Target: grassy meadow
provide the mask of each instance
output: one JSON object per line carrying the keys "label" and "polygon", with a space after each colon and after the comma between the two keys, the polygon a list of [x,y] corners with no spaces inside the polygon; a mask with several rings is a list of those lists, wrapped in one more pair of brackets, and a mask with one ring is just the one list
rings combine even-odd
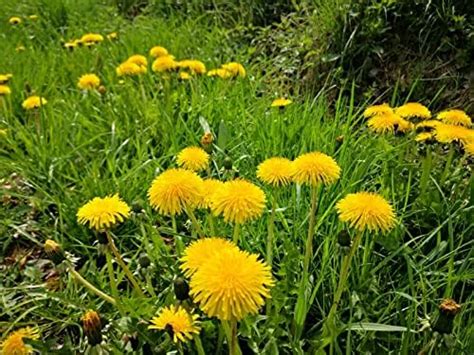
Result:
{"label": "grassy meadow", "polygon": [[[130,20],[120,15],[114,6],[92,1],[45,1],[0,2],[0,74],[13,74],[6,84],[12,93],[0,95],[0,248],[0,350],[5,354],[39,353],[44,354],[108,353],[167,354],[474,354],[473,278],[474,228],[473,129],[466,123],[462,136],[443,141],[435,127],[428,140],[415,139],[425,128],[416,114],[406,116],[410,128],[402,132],[397,123],[378,130],[368,124],[367,107],[385,102],[395,109],[410,101],[426,105],[433,118],[452,105],[441,96],[419,97],[400,93],[395,82],[386,100],[374,96],[362,100],[355,93],[356,82],[314,94],[281,83],[265,62],[252,62],[253,44],[235,39],[239,24],[218,17],[175,12],[145,13]],[[180,266],[187,247],[204,237],[221,237],[237,243],[239,249],[255,256],[271,275],[270,294],[258,308],[238,319],[222,319],[203,310],[202,303],[179,294],[179,289],[193,283]],[[246,179],[264,192],[266,202],[261,211],[244,223],[232,223],[208,208],[186,209],[174,215],[153,209],[148,192],[155,178],[177,166],[177,156],[184,147],[203,146],[209,155],[209,166],[197,175],[224,181]],[[312,184],[292,182],[274,187],[256,176],[258,164],[274,156],[293,160],[308,152],[321,152],[332,158],[342,170],[333,182]],[[365,191],[375,193],[389,203],[395,215],[391,228],[358,230],[342,220],[337,204],[349,194]],[[108,228],[96,230],[78,221],[78,210],[90,200],[117,194],[131,208],[128,217]],[[208,72],[228,62],[239,62],[247,74],[223,78],[182,69],[155,72],[149,50],[162,45],[178,61],[190,58],[204,62]],[[173,341],[177,332],[172,323],[159,329],[147,328],[164,307],[177,306],[199,317],[197,331],[184,340]],[[147,57],[146,74],[118,76],[116,68],[135,53]],[[100,77],[100,87],[85,91],[78,87],[79,77],[90,72]],[[64,46],[88,33],[102,34],[103,40],[93,45]],[[34,94],[48,100],[40,108],[24,109],[23,101]],[[293,102],[285,107],[271,107],[273,100],[284,97]],[[101,319],[88,325],[84,315],[93,310]],[[29,329],[28,335],[11,340],[18,329]],[[112,239],[121,256],[111,253],[110,242],[104,235]],[[448,298],[454,303],[448,311],[439,305]],[[120,260],[125,263],[139,289],[131,281]],[[205,134],[213,138],[211,144],[201,144]],[[13,16],[21,17],[21,24],[8,23]],[[84,281],[107,296],[98,296]],[[45,251],[46,240],[56,242]],[[179,77],[181,72],[190,72],[190,78]],[[209,197],[216,191],[200,191]],[[13,352],[15,345],[26,352]],[[346,277],[340,273],[348,266]]]}

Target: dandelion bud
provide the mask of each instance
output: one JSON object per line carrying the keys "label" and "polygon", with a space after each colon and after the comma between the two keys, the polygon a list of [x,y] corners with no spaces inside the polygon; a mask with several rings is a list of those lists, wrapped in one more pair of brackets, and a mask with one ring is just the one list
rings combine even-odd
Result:
{"label": "dandelion bud", "polygon": [[338,235],[338,242],[341,247],[350,247],[351,245],[351,238],[349,234],[346,230],[342,230]]}
{"label": "dandelion bud", "polygon": [[204,150],[208,153],[210,153],[212,150],[212,144],[214,139],[213,138],[212,133],[208,132],[201,137],[201,141],[200,142]]}
{"label": "dandelion bud", "polygon": [[452,332],[454,319],[457,313],[459,313],[461,306],[452,299],[444,299],[439,307],[439,315],[433,327],[434,330],[440,333],[445,334],[449,334]]}
{"label": "dandelion bud", "polygon": [[107,91],[106,87],[104,85],[100,85],[97,90],[98,90],[98,91],[101,95],[105,95]]}
{"label": "dandelion bud", "polygon": [[174,281],[174,290],[176,297],[179,301],[183,301],[189,298],[189,286],[186,281],[182,278],[176,278]]}
{"label": "dandelion bud", "polygon": [[141,267],[143,268],[147,268],[151,263],[151,262],[147,254],[143,253],[141,254],[140,255],[138,261]]}
{"label": "dandelion bud", "polygon": [[81,319],[83,324],[84,333],[86,334],[89,344],[93,346],[100,344],[102,340],[102,332],[101,334],[102,327],[101,320],[99,314],[92,310],[90,310],[85,313]]}
{"label": "dandelion bud", "polygon": [[336,150],[338,150],[342,145],[344,141],[344,137],[345,136],[341,135],[337,137],[336,138]]}
{"label": "dandelion bud", "polygon": [[64,254],[60,245],[54,241],[50,239],[48,239],[44,244],[44,250],[48,256],[54,263],[55,264],[60,264],[64,259]]}
{"label": "dandelion bud", "polygon": [[223,164],[225,169],[227,170],[231,170],[233,165],[232,163],[232,159],[230,157],[226,157],[224,160]]}

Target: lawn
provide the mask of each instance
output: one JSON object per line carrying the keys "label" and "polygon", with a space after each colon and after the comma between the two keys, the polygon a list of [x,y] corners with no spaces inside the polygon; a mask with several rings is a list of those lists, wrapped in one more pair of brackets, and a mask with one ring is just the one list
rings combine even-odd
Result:
{"label": "lawn", "polygon": [[[100,353],[261,354],[406,354],[474,354],[473,280],[474,242],[473,193],[474,132],[469,116],[440,100],[441,95],[418,97],[400,94],[395,83],[387,101],[374,97],[362,99],[355,92],[356,82],[315,94],[281,84],[264,61],[253,62],[254,45],[238,36],[239,18],[225,27],[216,16],[174,12],[145,13],[130,20],[120,15],[114,6],[92,1],[30,1],[0,4],[0,74],[13,74],[0,85],[0,223],[0,347],[5,354],[36,352],[44,354]],[[100,34],[99,38],[82,37],[88,33]]]}

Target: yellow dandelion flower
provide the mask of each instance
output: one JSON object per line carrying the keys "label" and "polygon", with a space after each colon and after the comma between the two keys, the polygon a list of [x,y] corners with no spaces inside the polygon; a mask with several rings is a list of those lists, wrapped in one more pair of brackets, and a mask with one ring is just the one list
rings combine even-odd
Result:
{"label": "yellow dandelion flower", "polygon": [[395,114],[396,114],[403,118],[414,118],[427,119],[431,118],[431,113],[429,109],[425,106],[419,103],[413,102],[409,102],[395,109]]}
{"label": "yellow dandelion flower", "polygon": [[211,317],[216,317],[221,320],[240,320],[249,314],[255,314],[264,304],[266,298],[270,298],[270,289],[274,284],[269,266],[258,260],[257,255],[247,253],[236,248],[226,248],[210,257],[208,261],[202,264],[191,278],[190,287],[190,294],[194,302],[199,304],[202,311]]}
{"label": "yellow dandelion flower", "polygon": [[368,126],[370,130],[376,133],[380,133],[393,132],[399,124],[402,119],[401,117],[395,114],[391,113],[382,113],[384,114],[379,114],[371,117],[367,122],[367,126]]}
{"label": "yellow dandelion flower", "polygon": [[246,75],[246,71],[242,64],[241,64],[237,62],[230,62],[225,64],[224,64],[220,67],[223,69],[231,73],[233,78],[238,76],[243,77],[247,76]]}
{"label": "yellow dandelion flower", "polygon": [[98,230],[111,227],[115,224],[123,222],[130,214],[130,207],[120,198],[118,194],[102,198],[96,197],[88,202],[78,210],[77,214],[78,222],[82,224],[86,224],[89,223],[89,227]]}
{"label": "yellow dandelion flower", "polygon": [[194,146],[192,147],[185,148],[178,153],[177,158],[177,164],[181,167],[191,170],[196,171],[200,171],[204,170],[209,166],[209,162],[210,158],[208,153],[201,148]]}
{"label": "yellow dandelion flower", "polygon": [[293,162],[293,181],[299,184],[306,184],[314,186],[321,184],[329,184],[333,183],[339,179],[341,171],[341,169],[335,160],[331,157],[323,153],[317,152],[313,152],[304,154],[296,158]]}
{"label": "yellow dandelion flower", "polygon": [[227,70],[223,69],[211,69],[207,74],[207,76],[213,77],[216,76],[220,77],[222,79],[227,79],[232,77],[232,73]]}
{"label": "yellow dandelion flower", "polygon": [[271,103],[271,107],[279,107],[279,108],[287,106],[291,104],[292,102],[293,101],[285,98],[278,98],[280,99],[276,99]]}
{"label": "yellow dandelion flower", "polygon": [[360,231],[368,230],[373,231],[389,232],[396,224],[395,214],[392,207],[383,197],[378,194],[369,192],[361,192],[349,194],[335,205],[339,215],[339,219],[343,222],[348,222],[350,226]]}
{"label": "yellow dandelion flower", "polygon": [[423,121],[416,124],[415,127],[418,130],[434,130],[435,127],[443,123],[437,120],[425,120],[427,121]]}
{"label": "yellow dandelion flower", "polygon": [[148,329],[166,330],[168,326],[172,328],[174,342],[180,341],[184,342],[192,339],[195,334],[199,334],[200,328],[197,315],[192,315],[184,308],[180,306],[171,306],[163,308],[159,313],[158,316],[151,319],[151,324]]}
{"label": "yellow dandelion flower", "polygon": [[90,33],[83,35],[80,40],[80,42],[84,45],[92,44],[96,44],[103,41],[104,39],[104,37],[102,35],[94,33]]}
{"label": "yellow dandelion flower", "polygon": [[149,53],[151,57],[156,58],[166,56],[170,55],[169,54],[167,49],[161,46],[155,46],[151,48]]}
{"label": "yellow dandelion flower", "polygon": [[0,74],[0,85],[3,85],[8,83],[9,81],[13,76],[12,74]]}
{"label": "yellow dandelion flower", "polygon": [[464,111],[456,109],[450,109],[452,110],[447,110],[442,112],[437,115],[437,118],[444,122],[444,123],[454,125],[459,125],[469,127],[473,124],[472,123],[471,119]]}
{"label": "yellow dandelion flower", "polygon": [[0,345],[2,351],[1,353],[5,355],[24,355],[33,354],[33,348],[29,345],[24,343],[24,339],[38,340],[39,338],[38,330],[28,327],[17,330],[8,335],[5,339]]}
{"label": "yellow dandelion flower", "polygon": [[206,73],[206,68],[204,63],[198,60],[182,60],[177,63],[178,67],[180,68],[187,69],[193,73],[196,74],[202,74]]}
{"label": "yellow dandelion flower", "polygon": [[5,85],[1,85],[0,83],[0,96],[10,95],[11,94],[11,90],[9,86]]}
{"label": "yellow dandelion flower", "polygon": [[147,67],[148,63],[147,59],[145,56],[141,55],[132,55],[125,61],[127,62],[134,63],[138,65],[138,66]]}
{"label": "yellow dandelion flower", "polygon": [[67,49],[71,50],[77,47],[78,45],[78,41],[76,40],[75,40],[68,42],[64,43],[64,47]]}
{"label": "yellow dandelion flower", "polygon": [[185,81],[183,80],[188,80],[192,79],[192,77],[190,73],[186,72],[180,72],[178,77],[179,79]]}
{"label": "yellow dandelion flower", "polygon": [[223,187],[225,183],[219,180],[211,178],[207,179],[203,179],[203,192],[202,199],[199,205],[200,208],[211,208],[212,200],[213,197],[215,193],[219,188]]}
{"label": "yellow dandelion flower", "polygon": [[205,238],[192,242],[184,251],[184,253],[180,260],[182,263],[180,268],[184,273],[186,277],[190,277],[204,264],[214,255],[226,249],[231,248],[238,250],[238,248],[232,241],[217,237],[212,237],[210,238]]}
{"label": "yellow dandelion flower", "polygon": [[449,143],[459,141],[465,144],[469,143],[474,141],[474,130],[462,126],[443,124],[438,124],[435,129],[435,136],[437,141],[441,143]]}
{"label": "yellow dandelion flower", "polygon": [[44,98],[37,96],[31,96],[24,100],[22,104],[22,107],[27,110],[36,109],[43,106],[47,104],[47,100]]}
{"label": "yellow dandelion flower", "polygon": [[8,129],[0,129],[0,137],[5,138],[8,136]]}
{"label": "yellow dandelion flower", "polygon": [[[118,76],[133,76],[143,74],[143,68],[136,64],[131,62],[125,62],[121,64],[116,68],[116,72]],[[145,71],[146,73],[146,69],[145,67]]]}
{"label": "yellow dandelion flower", "polygon": [[265,183],[270,184],[276,187],[280,186],[287,185],[292,181],[293,167],[292,163],[289,159],[278,157],[274,157],[264,161],[258,166],[257,171],[257,177]]}
{"label": "yellow dandelion flower", "polygon": [[77,86],[82,90],[93,90],[99,87],[100,85],[100,79],[97,75],[93,74],[85,74],[80,77]]}
{"label": "yellow dandelion flower", "polygon": [[384,103],[384,104],[370,106],[366,108],[363,114],[364,118],[370,118],[374,116],[388,114],[392,114],[393,110],[388,104]]}
{"label": "yellow dandelion flower", "polygon": [[35,14],[31,15],[30,15],[27,17],[31,20],[35,21],[35,20],[39,19],[39,16]]}
{"label": "yellow dandelion flower", "polygon": [[419,133],[415,138],[415,141],[419,142],[432,141],[434,138],[434,134],[430,132],[421,132],[423,133]]}
{"label": "yellow dandelion flower", "polygon": [[406,133],[414,129],[414,124],[400,117],[395,127],[398,132]]}
{"label": "yellow dandelion flower", "polygon": [[258,218],[262,215],[266,200],[264,192],[257,186],[249,182],[242,179],[238,179],[227,182],[213,194],[211,201],[211,209],[214,215],[223,215],[225,221],[240,224],[244,223],[250,220]]}
{"label": "yellow dandelion flower", "polygon": [[17,51],[15,52],[22,52],[26,50],[26,47],[22,45],[18,45],[20,46],[17,46],[15,50]]}
{"label": "yellow dandelion flower", "polygon": [[149,203],[162,214],[169,215],[174,215],[182,213],[186,208],[194,208],[198,206],[202,199],[203,189],[203,180],[193,171],[182,169],[169,169],[156,177],[148,191]]}
{"label": "yellow dandelion flower", "polygon": [[13,25],[17,25],[21,23],[22,21],[23,20],[19,17],[14,16],[16,17],[11,17],[9,20],[9,24]]}
{"label": "yellow dandelion flower", "polygon": [[107,39],[111,40],[115,40],[118,39],[118,33],[116,32],[112,32],[106,35]]}
{"label": "yellow dandelion flower", "polygon": [[465,153],[469,156],[474,158],[474,141],[472,142],[466,143],[464,146]]}
{"label": "yellow dandelion flower", "polygon": [[163,72],[170,71],[174,70],[178,68],[178,65],[173,56],[161,56],[163,57],[159,57],[153,62],[152,66],[152,70],[155,72]]}

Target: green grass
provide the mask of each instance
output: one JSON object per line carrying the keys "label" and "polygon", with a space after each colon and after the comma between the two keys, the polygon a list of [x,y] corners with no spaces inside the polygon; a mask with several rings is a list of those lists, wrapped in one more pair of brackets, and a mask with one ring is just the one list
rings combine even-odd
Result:
{"label": "green grass", "polygon": [[[34,346],[45,353],[85,351],[87,344],[79,320],[87,309],[96,309],[107,321],[103,347],[116,354],[131,351],[122,340],[124,335],[137,338],[140,351],[171,351],[176,348],[166,333],[147,330],[147,322],[163,306],[175,303],[172,280],[179,275],[179,253],[194,237],[186,217],[179,216],[177,234],[172,229],[171,220],[151,210],[146,193],[156,174],[175,165],[175,155],[184,147],[198,144],[206,121],[216,138],[212,159],[212,176],[223,179],[230,174],[223,169],[224,158],[229,157],[239,175],[261,186],[269,197],[272,191],[256,179],[256,166],[273,155],[293,159],[302,153],[319,150],[335,158],[342,169],[340,181],[320,191],[309,283],[305,290],[306,322],[300,331],[295,323],[295,308],[301,276],[310,200],[309,188],[290,186],[279,191],[273,270],[277,285],[272,289],[271,312],[248,317],[239,324],[240,347],[259,353],[314,353],[321,345],[322,326],[331,306],[345,250],[337,244],[337,235],[347,227],[338,221],[334,204],[348,193],[365,190],[378,192],[391,202],[397,212],[398,226],[388,235],[366,234],[352,264],[348,284],[338,309],[337,338],[326,350],[336,353],[416,353],[436,339],[430,353],[472,353],[473,314],[473,191],[472,164],[458,152],[442,177],[448,154],[442,145],[432,146],[432,165],[427,174],[426,191],[420,194],[424,148],[413,141],[414,132],[402,137],[376,135],[366,130],[361,112],[369,102],[354,102],[353,96],[325,97],[293,97],[294,103],[281,111],[269,108],[274,97],[284,95],[260,69],[248,62],[248,43],[230,43],[231,30],[206,17],[196,18],[173,14],[168,17],[140,16],[131,23],[115,14],[115,9],[92,2],[26,1],[18,5],[1,5],[0,38],[0,73],[13,72],[12,91],[1,114],[0,129],[8,128],[8,136],[0,141],[1,193],[4,197],[0,228],[1,235],[0,328],[4,335],[22,326],[39,326],[42,339]],[[150,297],[139,299],[125,281],[120,284],[121,309],[108,305],[75,282],[62,266],[58,268],[62,286],[54,292],[45,288],[45,278],[54,268],[41,251],[45,239],[54,239],[72,256],[80,258],[78,272],[103,291],[111,294],[107,269],[99,260],[104,248],[97,243],[97,235],[76,222],[77,210],[91,198],[117,193],[136,211],[130,219],[112,230],[119,249]],[[231,81],[198,76],[189,82],[166,80],[151,72],[139,78],[127,78],[121,85],[114,68],[133,54],[145,54],[157,44],[164,46],[179,59],[194,58],[202,60],[209,69],[234,59],[246,65],[248,77]],[[241,248],[266,258],[268,209],[260,219],[242,226]],[[450,336],[440,336],[424,326],[437,317],[439,301],[450,296],[463,306]],[[68,40],[95,31],[105,34],[118,30],[119,40],[69,52],[62,48],[61,39]],[[227,345],[218,339],[219,322],[200,313],[203,324],[201,337],[206,353],[227,352]],[[84,94],[75,86],[80,75],[91,72],[99,75],[108,92],[102,96],[96,93]],[[49,100],[38,116],[21,108],[27,88]],[[7,24],[9,16],[40,13],[38,22],[27,21],[15,28]],[[429,107],[437,98],[398,97],[395,87],[392,105],[420,99]],[[217,225],[218,235],[232,238],[232,227],[219,219]],[[138,255],[145,253],[153,263],[145,270],[138,265]],[[185,344],[185,351],[196,352],[193,342]],[[206,213],[200,210],[197,217],[204,222]],[[14,50],[19,44],[27,48],[21,53]],[[345,136],[340,147],[335,138]]]}

